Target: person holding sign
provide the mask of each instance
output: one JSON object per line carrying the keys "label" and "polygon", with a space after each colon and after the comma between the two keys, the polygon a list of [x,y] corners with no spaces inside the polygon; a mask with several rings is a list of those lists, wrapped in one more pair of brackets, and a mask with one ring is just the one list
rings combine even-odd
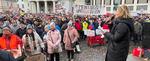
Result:
{"label": "person holding sign", "polygon": [[100,28],[102,33],[104,34],[105,38],[109,39],[108,40],[108,45],[107,52],[106,56],[105,61],[126,61],[128,55],[129,45],[130,38],[131,34],[132,33],[134,29],[133,24],[133,22],[129,13],[128,7],[124,5],[123,5],[119,7],[118,7],[116,12],[115,14],[115,18],[113,22],[112,21],[113,25],[113,26],[110,32],[107,32],[105,31],[101,28]]}

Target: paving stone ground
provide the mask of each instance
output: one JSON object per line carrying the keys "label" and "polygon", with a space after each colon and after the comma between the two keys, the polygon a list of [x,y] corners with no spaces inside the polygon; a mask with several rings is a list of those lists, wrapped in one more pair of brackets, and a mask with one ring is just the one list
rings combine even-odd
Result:
{"label": "paving stone ground", "polygon": [[[73,61],[104,61],[105,57],[106,50],[107,50],[106,46],[102,46],[98,45],[91,47],[87,46],[86,42],[84,41],[83,40],[80,44],[82,45],[80,45],[82,52],[78,54],[75,54],[75,60]],[[130,54],[129,53],[128,60],[126,61],[145,61],[137,57],[134,57]],[[66,51],[64,51],[60,54],[61,56],[61,57],[60,61],[69,61],[67,59],[67,55]],[[134,48],[132,45],[130,48],[130,53],[132,50],[132,48]]]}

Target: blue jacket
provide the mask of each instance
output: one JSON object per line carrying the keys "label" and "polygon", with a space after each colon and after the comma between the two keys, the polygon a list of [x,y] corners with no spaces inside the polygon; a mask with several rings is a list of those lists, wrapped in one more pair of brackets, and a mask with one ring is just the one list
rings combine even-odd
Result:
{"label": "blue jacket", "polygon": [[60,29],[59,25],[56,25],[56,29],[60,31],[61,31],[61,27]]}

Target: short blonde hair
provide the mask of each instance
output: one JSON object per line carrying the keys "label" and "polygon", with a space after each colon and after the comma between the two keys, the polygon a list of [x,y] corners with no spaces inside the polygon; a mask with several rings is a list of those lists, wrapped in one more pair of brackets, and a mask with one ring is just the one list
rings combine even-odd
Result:
{"label": "short blonde hair", "polygon": [[127,6],[126,5],[122,5],[118,7],[117,10],[119,13],[118,17],[121,18],[131,18],[131,16]]}

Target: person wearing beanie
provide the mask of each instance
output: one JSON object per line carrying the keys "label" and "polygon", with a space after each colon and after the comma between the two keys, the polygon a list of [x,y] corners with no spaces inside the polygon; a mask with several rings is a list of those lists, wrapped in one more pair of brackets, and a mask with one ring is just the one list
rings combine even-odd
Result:
{"label": "person wearing beanie", "polygon": [[11,27],[12,33],[16,33],[17,29],[19,29],[18,23],[19,24],[17,21],[18,20],[12,19],[11,20],[9,24],[10,29]]}
{"label": "person wearing beanie", "polygon": [[68,60],[69,61],[75,61],[73,60],[74,58],[74,47],[72,47],[72,44],[76,42],[79,37],[79,35],[77,31],[73,26],[73,23],[71,21],[68,23],[68,27],[64,32],[64,36],[63,41],[65,44],[65,49],[67,50]]}
{"label": "person wearing beanie", "polygon": [[0,42],[0,50],[2,50],[10,52],[13,56],[15,58],[17,58],[21,56],[22,55],[21,51],[22,43],[21,39],[16,35],[13,34],[12,31],[9,26],[5,26],[7,27],[4,27],[2,31],[3,31],[3,35],[4,36],[0,37],[1,44]]}
{"label": "person wearing beanie", "polygon": [[30,24],[27,25],[27,31],[29,29],[33,29],[33,26]]}
{"label": "person wearing beanie", "polygon": [[19,28],[18,30],[17,28],[16,35],[18,35],[21,39],[22,37],[26,32],[26,25],[24,23],[20,23]]}
{"label": "person wearing beanie", "polygon": [[22,39],[24,43],[23,43],[25,51],[27,56],[30,56],[25,60],[29,61],[27,60],[33,61],[40,61],[38,60],[44,58],[42,57],[38,58],[40,59],[34,58],[31,59],[33,60],[30,60],[30,57],[33,55],[40,54],[41,53],[41,49],[45,48],[44,47],[44,44],[42,40],[35,30],[34,30],[32,25],[28,24],[30,25],[27,25],[26,34],[23,35]]}
{"label": "person wearing beanie", "polygon": [[48,47],[47,51],[50,56],[50,61],[60,61],[60,54],[58,53],[62,52],[61,41],[61,35],[59,31],[59,29],[58,31],[55,27],[55,23],[53,22],[52,21],[50,25],[51,29],[48,31],[47,36],[47,47]]}
{"label": "person wearing beanie", "polygon": [[47,54],[45,54],[48,58],[47,49],[47,40],[48,42],[47,38],[48,34],[47,34],[50,29],[50,26],[46,25],[44,28],[44,31],[42,35],[44,44],[45,46],[42,52]]}

